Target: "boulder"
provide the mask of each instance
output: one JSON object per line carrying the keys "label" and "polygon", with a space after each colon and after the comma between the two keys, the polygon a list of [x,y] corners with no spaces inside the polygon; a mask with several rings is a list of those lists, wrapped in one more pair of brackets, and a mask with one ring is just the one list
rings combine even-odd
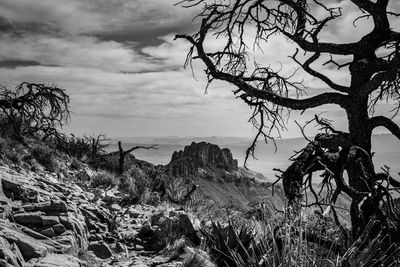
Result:
{"label": "boulder", "polygon": [[94,242],[89,245],[88,249],[93,252],[96,256],[102,259],[106,259],[112,257],[112,255],[113,255],[111,250],[108,246],[108,245],[103,242]]}
{"label": "boulder", "polygon": [[37,203],[31,203],[23,205],[22,204],[22,208],[26,211],[40,211],[48,213],[50,212],[63,213],[67,212],[68,208],[67,204],[64,201],[60,200],[54,200],[52,201],[43,202]]}
{"label": "boulder", "polygon": [[24,262],[24,260],[19,259],[17,255],[12,251],[11,246],[5,238],[0,237],[0,259],[4,260],[4,261],[6,264],[5,266],[9,266],[7,264],[10,264],[14,266],[23,266]]}
{"label": "boulder", "polygon": [[32,225],[41,226],[42,224],[42,216],[45,214],[39,211],[37,212],[31,212],[15,214],[13,217],[15,221],[16,222],[23,225]]}
{"label": "boulder", "polygon": [[142,239],[145,249],[158,251],[164,248],[168,244],[183,237],[190,241],[195,245],[200,245],[200,239],[197,234],[188,216],[185,212],[181,211],[165,211],[154,214],[151,218],[151,223],[145,223],[138,233],[136,238]]}
{"label": "boulder", "polygon": [[67,229],[63,226],[65,225],[63,225],[59,223],[60,224],[53,225],[52,227],[54,231],[57,235],[59,235],[65,232],[66,230]]}
{"label": "boulder", "polygon": [[48,252],[48,251],[52,249],[50,246],[46,245],[39,240],[37,240],[19,231],[0,225],[0,237],[4,238],[9,242],[13,242],[17,245],[23,256],[26,262],[32,258],[37,258],[44,257]]}

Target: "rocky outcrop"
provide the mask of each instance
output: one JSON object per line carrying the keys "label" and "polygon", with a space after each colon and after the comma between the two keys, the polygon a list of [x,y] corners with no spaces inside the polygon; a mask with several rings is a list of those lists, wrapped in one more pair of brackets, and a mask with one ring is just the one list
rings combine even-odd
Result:
{"label": "rocky outcrop", "polygon": [[167,211],[162,211],[152,215],[150,221],[143,225],[143,226],[139,231],[136,238],[141,240],[141,243],[146,249],[151,250],[158,251],[164,248],[169,244],[176,240],[183,238],[188,240],[195,245],[200,245],[200,239],[189,218],[188,214],[182,211],[166,210]]}
{"label": "rocky outcrop", "polygon": [[203,142],[197,143],[193,142],[190,146],[186,146],[183,150],[179,151],[175,151],[172,156],[171,161],[169,164],[172,174],[176,176],[183,176],[185,177],[196,174],[199,168],[215,168],[222,169],[229,172],[238,170],[238,163],[236,159],[234,159],[230,150],[226,148],[222,149],[217,145],[209,143]]}
{"label": "rocky outcrop", "polygon": [[161,250],[171,242],[181,237],[185,237],[193,243],[199,244],[199,240],[188,215],[181,211],[169,210],[165,212],[159,212],[155,207],[148,205],[132,205],[128,207],[122,205],[122,196],[117,187],[106,189],[90,188],[82,183],[78,176],[85,170],[69,170],[70,180],[60,180],[57,174],[43,172],[37,173],[24,170],[17,171],[6,166],[1,166],[0,160],[0,193],[0,230],[0,266],[27,266],[46,267],[59,266],[72,267],[85,266],[85,262],[77,257],[93,260],[93,266],[101,266],[106,260],[109,264],[122,260],[130,263],[125,266],[149,266],[153,262],[167,259],[136,258],[135,254],[148,250]]}

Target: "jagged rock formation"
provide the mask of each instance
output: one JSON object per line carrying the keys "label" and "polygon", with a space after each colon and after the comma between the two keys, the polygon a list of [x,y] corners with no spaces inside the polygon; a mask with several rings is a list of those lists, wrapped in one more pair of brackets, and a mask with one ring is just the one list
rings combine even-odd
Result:
{"label": "jagged rock formation", "polygon": [[183,176],[185,177],[196,174],[199,168],[217,168],[225,170],[229,172],[238,170],[238,163],[236,159],[234,159],[230,150],[226,148],[222,149],[217,145],[209,143],[203,142],[198,143],[192,142],[190,146],[186,146],[183,151],[175,151],[172,156],[170,164],[172,175],[177,176]]}

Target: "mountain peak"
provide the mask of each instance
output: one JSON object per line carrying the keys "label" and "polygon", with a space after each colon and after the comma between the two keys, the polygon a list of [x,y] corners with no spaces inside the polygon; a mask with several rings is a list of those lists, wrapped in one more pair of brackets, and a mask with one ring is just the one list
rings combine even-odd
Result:
{"label": "mountain peak", "polygon": [[192,142],[189,146],[185,146],[184,150],[175,151],[172,156],[170,164],[172,168],[172,172],[174,175],[187,176],[197,173],[198,168],[215,168],[222,169],[228,171],[238,170],[238,163],[236,159],[233,159],[233,156],[230,150],[226,148],[221,149],[218,145],[213,144],[206,142]]}

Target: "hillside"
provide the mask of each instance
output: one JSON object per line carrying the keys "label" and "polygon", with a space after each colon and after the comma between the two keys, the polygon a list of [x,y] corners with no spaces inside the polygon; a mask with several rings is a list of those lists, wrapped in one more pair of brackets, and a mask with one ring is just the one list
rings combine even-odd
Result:
{"label": "hillside", "polygon": [[[23,144],[1,138],[0,161],[0,194],[1,213],[0,226],[0,262],[5,266],[80,266],[98,266],[102,261],[102,266],[148,266],[157,261],[162,266],[177,266],[190,256],[190,252],[186,252],[166,265],[161,263],[169,260],[174,251],[157,253],[183,235],[190,244],[197,244],[199,236],[195,229],[201,224],[210,224],[212,220],[226,224],[233,214],[242,219],[251,210],[250,203],[266,203],[265,209],[271,218],[275,218],[274,206],[281,210],[284,204],[281,190],[277,189],[273,197],[265,179],[261,174],[246,170],[237,166],[237,162],[230,151],[205,142],[193,143],[182,151],[173,153],[170,164],[157,166],[129,155],[126,164],[126,171],[135,170],[130,177],[136,185],[140,177],[148,179],[151,173],[164,173],[164,196],[159,188],[152,193],[151,185],[147,184],[144,195],[136,199],[117,183],[113,175],[84,162],[80,162],[57,150],[52,149],[41,143],[33,140]],[[102,164],[115,165],[117,154],[110,153],[103,156]],[[124,181],[127,186],[135,186]]]}

